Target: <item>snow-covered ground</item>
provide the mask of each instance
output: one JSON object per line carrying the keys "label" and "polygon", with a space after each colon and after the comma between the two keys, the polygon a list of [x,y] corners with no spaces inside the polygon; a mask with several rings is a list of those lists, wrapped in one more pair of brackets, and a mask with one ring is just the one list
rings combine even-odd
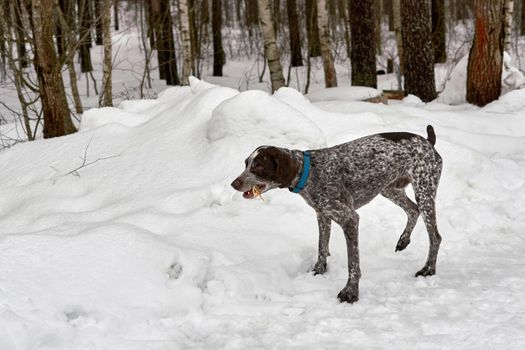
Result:
{"label": "snow-covered ground", "polygon": [[[0,154],[0,349],[456,349],[525,349],[525,90],[511,92],[483,109],[467,105],[422,104],[415,96],[387,105],[327,99],[312,103],[292,88],[283,88],[272,96],[260,90],[241,91],[192,80],[192,86],[166,89],[156,100],[126,101],[117,108],[93,109],[84,114],[80,132],[66,137],[19,144]],[[381,197],[359,210],[361,269],[360,301],[352,305],[339,303],[336,296],[346,281],[346,250],[340,227],[333,227],[328,273],[317,277],[308,272],[315,261],[318,234],[314,211],[288,190],[274,190],[264,195],[264,200],[245,200],[228,185],[243,170],[245,157],[258,145],[267,144],[304,149],[336,144],[372,133],[401,130],[424,134],[427,123],[435,126],[438,150],[445,162],[437,200],[438,223],[443,238],[436,277],[415,279],[413,275],[425,262],[428,244],[427,232],[419,221],[410,246],[400,254],[393,251],[406,219],[403,211]]]}

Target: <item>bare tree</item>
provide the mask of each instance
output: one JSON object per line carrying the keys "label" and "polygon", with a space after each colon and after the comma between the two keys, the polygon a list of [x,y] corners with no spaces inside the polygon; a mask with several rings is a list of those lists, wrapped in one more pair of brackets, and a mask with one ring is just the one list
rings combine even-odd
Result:
{"label": "bare tree", "polygon": [[432,39],[430,15],[430,7],[428,1],[414,0],[401,0],[402,37],[403,43],[403,65],[405,80],[405,90],[407,94],[413,94],[419,97],[422,101],[427,102],[434,100],[437,96],[435,85],[434,66],[434,56],[432,46]]}
{"label": "bare tree", "polygon": [[181,81],[182,85],[188,85],[189,83],[188,77],[192,74],[192,65],[193,59],[191,42],[190,23],[189,13],[188,0],[178,0],[179,9],[180,25],[181,36],[183,51],[183,59],[182,74]]}
{"label": "bare tree", "polygon": [[350,11],[351,43],[351,59],[352,71],[351,75],[352,85],[375,87],[377,86],[375,47],[375,28],[373,8],[373,0],[350,0]]}
{"label": "bare tree", "polygon": [[431,0],[432,28],[432,38],[434,57],[434,63],[446,63],[446,32],[445,9],[445,0]]}
{"label": "bare tree", "polygon": [[398,53],[399,63],[399,69],[398,76],[403,75],[403,59],[402,61],[403,53],[403,45],[401,25],[401,0],[392,0],[392,12],[393,26],[395,34]]}
{"label": "bare tree", "polygon": [[75,132],[76,130],[70,117],[70,112],[66,97],[64,86],[61,73],[61,66],[56,54],[54,46],[53,33],[53,9],[55,4],[55,0],[31,0],[31,16],[30,20],[34,41],[35,54],[34,61],[35,67],[38,77],[39,88],[44,118],[44,126],[43,133],[45,138],[57,137]]}
{"label": "bare tree", "polygon": [[503,0],[475,0],[475,32],[474,41],[470,51],[467,72],[467,101],[478,106],[483,106],[497,99],[501,92],[501,78],[503,62],[503,58],[504,36],[502,23],[504,14],[504,4]]}
{"label": "bare tree", "polygon": [[103,42],[104,51],[103,58],[103,80],[102,95],[103,97],[101,106],[113,106],[112,97],[112,53],[111,30],[111,0],[103,0],[102,7],[102,14]]}
{"label": "bare tree", "polygon": [[505,46],[504,44],[505,51],[510,52],[511,50],[512,25],[514,9],[514,0],[505,0],[504,5],[504,40]]}
{"label": "bare tree", "polygon": [[297,7],[296,0],[286,0],[287,8],[288,23],[290,36],[290,44],[291,66],[295,67],[302,66],[303,64],[302,60],[300,32],[299,17],[297,13]]}
{"label": "bare tree", "polygon": [[330,35],[330,29],[328,23],[328,13],[326,0],[317,0],[317,20],[319,28],[321,52],[323,60],[323,64],[325,81],[325,85],[327,88],[332,87],[337,87],[337,80],[332,51]]}
{"label": "bare tree", "polygon": [[222,21],[221,0],[212,0],[212,20],[213,52],[213,76],[222,76],[223,74],[222,70],[225,63],[225,55],[224,50],[222,44],[222,35],[221,31],[222,27]]}
{"label": "bare tree", "polygon": [[305,0],[305,6],[306,26],[307,34],[309,49],[309,57],[317,57],[321,55],[319,34],[317,22],[317,7],[315,1],[317,0]]}
{"label": "bare tree", "polygon": [[269,0],[257,0],[260,24],[264,40],[264,46],[270,72],[272,91],[273,92],[277,90],[281,87],[286,86],[280,61],[280,57],[276,40],[276,34],[271,11],[271,4]]}

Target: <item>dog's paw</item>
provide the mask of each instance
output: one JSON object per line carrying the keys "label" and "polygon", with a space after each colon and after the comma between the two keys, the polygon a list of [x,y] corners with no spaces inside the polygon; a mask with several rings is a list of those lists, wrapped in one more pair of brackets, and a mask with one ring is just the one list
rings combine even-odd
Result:
{"label": "dog's paw", "polygon": [[435,268],[430,267],[426,265],[424,267],[415,274],[415,277],[423,276],[424,277],[435,275]]}
{"label": "dog's paw", "polygon": [[312,271],[314,275],[321,275],[325,273],[327,269],[327,263],[326,261],[318,260],[314,266],[311,270]]}
{"label": "dog's paw", "polygon": [[410,239],[409,237],[405,237],[402,235],[398,241],[395,250],[396,252],[404,250],[409,244],[410,243]]}
{"label": "dog's paw", "polygon": [[349,287],[347,286],[341,290],[337,296],[340,302],[354,303],[354,302],[358,301],[358,291],[354,288]]}

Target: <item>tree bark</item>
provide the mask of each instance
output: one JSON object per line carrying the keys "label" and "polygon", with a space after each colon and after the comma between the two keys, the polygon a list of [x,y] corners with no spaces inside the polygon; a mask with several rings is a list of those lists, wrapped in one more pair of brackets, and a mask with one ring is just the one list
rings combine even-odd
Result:
{"label": "tree bark", "polygon": [[337,80],[335,68],[331,48],[330,29],[328,23],[328,12],[326,0],[317,0],[317,22],[319,26],[320,40],[321,52],[323,60],[323,64],[325,83],[325,87],[329,88],[332,87],[337,87]]}
{"label": "tree bark", "polygon": [[102,27],[103,31],[102,35],[104,51],[103,58],[103,95],[102,106],[113,106],[112,97],[112,53],[111,30],[111,0],[103,0],[103,3],[101,4],[102,10]]}
{"label": "tree bark", "polygon": [[434,64],[434,56],[432,46],[432,39],[429,3],[427,1],[415,0],[401,0],[402,37],[403,45],[403,64],[405,80],[405,92],[408,94],[413,94],[419,97],[422,101],[427,102],[434,100],[437,96],[435,87]]}
{"label": "tree bark", "polygon": [[432,39],[434,54],[434,63],[445,63],[447,58],[446,51],[446,32],[445,9],[445,0],[431,0],[432,26]]}
{"label": "tree bark", "polygon": [[320,41],[318,26],[317,21],[317,8],[315,0],[305,0],[305,8],[306,24],[307,36],[309,48],[308,52],[310,57],[316,57],[321,56]]}
{"label": "tree bark", "polygon": [[114,2],[113,9],[114,7],[114,30],[117,31],[119,30],[119,18],[118,14],[119,4],[119,0],[113,0]]}
{"label": "tree bark", "polygon": [[297,7],[296,0],[286,0],[287,10],[288,22],[290,37],[290,44],[291,66],[294,67],[302,66],[303,64],[302,60],[301,45],[300,32],[299,17],[297,11]]}
{"label": "tree bark", "polygon": [[223,76],[223,67],[225,63],[225,55],[222,44],[222,35],[221,31],[222,25],[222,11],[221,0],[212,0],[212,25],[213,47],[214,52],[213,57],[213,76]]}
{"label": "tree bark", "polygon": [[403,67],[403,45],[401,25],[401,0],[392,0],[393,24],[395,34],[398,53],[399,67],[399,74],[402,75],[404,70]]}
{"label": "tree bark", "polygon": [[521,4],[521,18],[520,29],[520,33],[521,35],[525,35],[525,4],[523,1]]}
{"label": "tree bark", "polygon": [[514,9],[514,0],[505,0],[504,5],[504,50],[510,53],[511,49],[512,26],[513,17]]}
{"label": "tree bark", "polygon": [[502,72],[504,39],[503,27],[504,5],[503,0],[476,0],[475,5],[475,32],[474,41],[470,51],[467,70],[467,101],[478,106],[483,106],[499,98],[501,91],[501,76]]}
{"label": "tree bark", "polygon": [[61,67],[55,51],[53,37],[53,16],[54,0],[31,0],[31,25],[34,39],[35,53],[34,63],[38,78],[41,101],[44,119],[44,126],[43,130],[44,138],[49,138],[66,135],[76,131],[71,119],[63,82],[61,72]]}
{"label": "tree bark", "polygon": [[269,0],[257,0],[260,24],[264,40],[264,45],[269,68],[270,72],[272,91],[273,92],[286,85],[285,82],[280,61],[280,57],[276,40],[276,34],[271,12],[271,4]]}
{"label": "tree bark", "polygon": [[376,64],[375,32],[375,28],[373,8],[373,0],[350,0],[350,14],[351,44],[352,48],[351,53],[351,66],[352,70],[351,77],[352,85],[359,86],[377,87]]}
{"label": "tree bark", "polygon": [[90,51],[91,43],[90,25],[91,25],[89,18],[89,4],[88,0],[78,0],[78,4],[79,40],[79,53],[81,65],[81,72],[85,73],[93,71]]}
{"label": "tree bark", "polygon": [[163,51],[164,64],[166,77],[165,78],[168,85],[180,85],[180,81],[178,73],[176,56],[173,29],[173,21],[171,13],[171,9],[170,0],[161,0],[161,41],[160,45]]}
{"label": "tree bark", "polygon": [[103,43],[103,24],[102,22],[104,2],[106,0],[93,0],[94,4],[94,10],[95,16],[94,20],[95,24],[95,44],[98,45],[102,45]]}
{"label": "tree bark", "polygon": [[183,49],[183,59],[182,74],[181,81],[182,85],[188,85],[189,81],[188,79],[192,72],[192,50],[191,41],[190,24],[189,13],[188,0],[179,0],[178,5],[179,3],[180,28],[181,32],[181,38]]}

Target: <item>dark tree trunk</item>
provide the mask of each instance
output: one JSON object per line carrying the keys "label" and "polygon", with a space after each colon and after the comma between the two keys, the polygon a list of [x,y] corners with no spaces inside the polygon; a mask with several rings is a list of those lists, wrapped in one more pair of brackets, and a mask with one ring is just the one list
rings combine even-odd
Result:
{"label": "dark tree trunk", "polygon": [[60,136],[76,132],[76,130],[72,122],[61,73],[61,66],[56,54],[54,47],[53,34],[53,12],[54,0],[33,0],[31,3],[31,25],[33,33],[35,49],[35,56],[34,63],[38,78],[38,82],[44,119],[44,125],[43,132],[44,138],[50,138]]}
{"label": "dark tree trunk", "polygon": [[445,9],[445,0],[431,0],[432,2],[431,10],[432,18],[432,39],[434,55],[434,63],[445,63],[447,58],[446,51],[446,32]]}
{"label": "dark tree trunk", "polygon": [[89,0],[78,0],[79,34],[79,53],[81,65],[81,72],[85,73],[93,71],[93,69],[90,52],[91,42],[90,26],[91,24],[89,17]]}
{"label": "dark tree trunk", "polygon": [[94,12],[95,16],[94,20],[95,24],[95,44],[98,45],[102,45],[103,43],[103,31],[102,16],[103,0],[93,0],[94,2]]}
{"label": "dark tree trunk", "polygon": [[[114,30],[117,31],[119,30],[119,18],[118,14],[119,4],[119,0],[114,0]],[[146,1],[147,3],[147,0]]]}
{"label": "dark tree trunk", "polygon": [[499,98],[501,91],[501,80],[503,57],[504,36],[503,31],[503,24],[504,4],[503,0],[476,0],[475,5],[475,33],[473,45],[470,51],[467,72],[467,101],[478,106],[483,106]]}
{"label": "dark tree trunk", "polygon": [[300,30],[299,21],[299,17],[297,13],[297,7],[296,0],[286,0],[288,21],[290,36],[291,63],[291,66],[294,67],[302,66],[303,64],[302,60]]}
{"label": "dark tree trunk", "polygon": [[352,85],[359,86],[377,87],[376,65],[375,31],[374,14],[373,12],[374,0],[350,0],[350,10],[351,48],[351,64],[352,70],[351,77]]}
{"label": "dark tree trunk", "polygon": [[173,23],[170,5],[170,0],[161,0],[161,15],[160,19],[161,25],[161,40],[160,45],[162,48],[164,61],[163,63],[166,76],[166,81],[168,85],[180,85],[180,80],[178,74],[173,31]]}
{"label": "dark tree trunk", "polygon": [[221,31],[222,23],[221,0],[212,0],[212,25],[213,47],[213,76],[223,76],[223,67],[225,63],[225,55],[222,44],[222,35]]}
{"label": "dark tree trunk", "polygon": [[427,1],[415,0],[401,0],[401,11],[403,54],[403,70],[405,77],[405,92],[408,94],[413,94],[419,97],[422,101],[427,102],[434,100],[437,96],[435,87],[434,64],[434,56],[432,46],[432,39],[430,13],[429,3]]}
{"label": "dark tree trunk", "polygon": [[21,12],[22,10],[20,0],[13,1],[14,7],[14,17],[15,33],[17,44],[17,48],[20,61],[20,67],[24,68],[28,66],[28,60],[25,43],[25,31],[23,25]]}
{"label": "dark tree trunk", "polygon": [[521,16],[520,31],[521,35],[525,35],[525,2],[522,1],[521,6]]}
{"label": "dark tree trunk", "polygon": [[321,52],[320,43],[319,33],[317,21],[317,11],[316,0],[306,0],[305,3],[306,28],[307,32],[307,36],[309,48],[308,52],[310,57],[316,57],[321,56]]}

